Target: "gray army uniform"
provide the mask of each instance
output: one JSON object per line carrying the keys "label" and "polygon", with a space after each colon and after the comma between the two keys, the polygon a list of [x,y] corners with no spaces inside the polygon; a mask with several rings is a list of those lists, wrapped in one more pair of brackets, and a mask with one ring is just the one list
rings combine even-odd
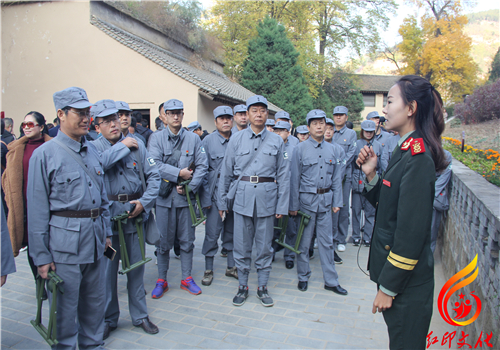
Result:
{"label": "gray army uniform", "polygon": [[[71,156],[53,140],[45,143],[34,151],[30,161],[27,191],[28,213],[28,230],[30,246],[30,252],[36,267],[54,262],[56,266],[56,272],[64,281],[65,293],[58,296],[57,311],[57,337],[59,344],[55,347],[60,349],[75,348],[78,341],[79,348],[93,348],[102,346],[105,304],[105,276],[103,255],[107,236],[112,236],[108,198],[104,183],[104,173],[101,162],[101,158],[95,146],[82,137],[79,143],[60,131],[55,139],[63,143],[83,161],[99,180],[98,185]],[[53,212],[91,210],[89,209],[103,208],[102,216],[82,218],[56,216]]]}
{"label": "gray army uniform", "polygon": [[[309,250],[313,233],[316,229],[320,259],[323,272],[323,276],[326,286],[334,287],[339,285],[338,278],[334,262],[334,248],[332,230],[332,207],[341,207],[343,202],[342,191],[343,159],[336,157],[333,145],[323,140],[320,144],[311,137],[297,146],[292,159],[291,170],[291,189],[290,210],[295,211],[299,210],[311,216],[309,224],[305,227],[299,247],[301,253],[297,257],[297,272],[299,281],[308,281],[311,275],[311,270],[309,264]],[[296,221],[300,222],[300,216],[297,216]]]}
{"label": "gray army uniform", "polygon": [[[367,242],[371,242],[375,216],[375,209],[362,194],[366,177],[360,168],[356,163],[357,157],[352,162],[353,171],[352,172],[352,179],[351,183],[352,187],[352,238],[356,240],[361,238],[360,232],[361,228],[360,224],[361,220],[361,211],[364,211],[365,220],[363,228],[363,240]],[[373,149],[378,159],[376,171],[379,176],[382,176],[383,171],[385,171],[388,163],[386,158],[386,152],[379,142],[373,140],[372,145]],[[356,149],[356,154],[359,154],[361,149],[369,143],[364,139],[358,139]]]}
{"label": "gray army uniform", "polygon": [[382,149],[384,151],[388,140],[394,135],[384,130],[381,130],[380,134],[374,136],[376,142],[377,141],[381,145]]}
{"label": "gray army uniform", "polygon": [[[295,221],[291,217],[288,221],[285,238],[285,243],[291,246],[294,246],[296,241],[297,231],[298,228]],[[287,153],[287,157],[290,162],[292,161],[295,148],[300,143],[298,139],[290,135],[287,140],[285,144],[285,152]],[[287,248],[284,248],[284,257],[285,261],[294,261],[296,254]],[[297,142],[294,141],[297,140]]]}
{"label": "gray army uniform", "polygon": [[384,152],[386,153],[386,158],[388,163],[390,161],[393,153],[400,139],[400,136],[398,135],[393,135],[387,139],[386,144],[384,148]]}
{"label": "gray army uniform", "polygon": [[[229,140],[225,138],[217,130],[203,139],[202,146],[206,152],[208,163],[208,176],[203,188],[200,192],[202,199],[202,206],[205,207],[211,206],[206,211],[205,237],[201,253],[211,260],[213,266],[213,258],[218,250],[218,240],[221,233],[222,235],[222,247],[228,251],[227,262],[228,269],[235,266],[233,254],[233,241],[234,219],[232,211],[228,212],[224,221],[220,217],[217,204],[219,196],[219,182],[221,169]],[[212,270],[207,267],[208,270]]]}
{"label": "gray army uniform", "polygon": [[446,160],[449,164],[447,168],[441,172],[436,174],[435,191],[435,195],[433,207],[433,211],[431,231],[431,249],[434,253],[436,247],[437,239],[438,234],[442,216],[445,211],[449,208],[449,202],[447,190],[447,187],[452,175],[452,156],[450,152],[444,149]]}
{"label": "gray army uniform", "polygon": [[339,224],[332,229],[338,228],[334,234],[333,240],[339,244],[345,244],[348,233],[349,219],[349,203],[351,186],[352,168],[351,164],[356,155],[356,144],[357,136],[355,131],[344,126],[342,129],[338,130],[334,127],[334,133],[332,141],[336,143],[342,147],[345,153],[346,168],[343,183],[343,205],[338,213],[333,215],[337,217],[335,219]]}
{"label": "gray army uniform", "polygon": [[300,142],[300,140],[296,137],[292,135],[289,135],[287,139],[287,143],[285,144],[289,144],[293,147],[297,146]]}
{"label": "gray army uniform", "polygon": [[[160,180],[158,169],[142,142],[138,142],[139,149],[132,151],[120,142],[113,145],[104,137],[100,138],[92,142],[101,154],[114,153],[119,155],[119,159],[115,159],[103,164],[106,189],[108,195],[121,195],[123,201],[110,201],[110,212],[112,217],[122,214],[131,209],[130,199],[126,195],[140,195],[139,201],[144,208],[143,218],[147,217],[158,195]],[[113,261],[106,260],[106,306],[105,321],[111,327],[117,327],[120,312],[119,307],[117,289],[117,280],[120,258],[120,247],[118,231],[113,231],[112,246],[117,251],[117,255]],[[148,316],[146,301],[146,297],[144,293],[144,276],[145,264],[127,273],[128,306],[132,322],[135,326],[140,325],[142,320]],[[142,256],[135,223],[135,219],[128,219],[126,224],[122,226],[129,259],[131,265],[142,260]],[[144,193],[138,165],[139,161],[141,163],[146,183],[146,191]],[[124,140],[123,135],[119,141]]]}
{"label": "gray army uniform", "polygon": [[[174,238],[178,237],[180,244],[180,251],[182,275],[182,281],[191,276],[193,254],[195,235],[195,229],[192,224],[186,196],[178,194],[175,188],[166,198],[158,197],[156,203],[157,224],[161,235],[159,244],[157,246],[158,270],[158,278],[167,281],[166,276],[169,266],[169,251],[174,245]],[[193,193],[197,193],[207,172],[208,167],[206,155],[201,147],[201,141],[198,135],[181,128],[178,135],[174,135],[168,126],[163,130],[150,135],[148,146],[148,151],[158,166],[161,178],[172,182],[177,183],[180,170],[188,167],[194,161],[196,169],[189,185]],[[180,159],[177,167],[165,163],[178,143],[182,142]]]}
{"label": "gray army uniform", "polygon": [[219,210],[227,210],[226,196],[232,182],[234,187],[235,178],[240,175],[242,170],[251,158],[262,142],[266,142],[255,160],[248,167],[243,175],[274,178],[274,182],[265,182],[253,183],[249,181],[240,181],[236,190],[233,207],[234,215],[234,258],[238,273],[239,282],[241,286],[248,286],[248,278],[251,267],[251,258],[252,248],[255,239],[257,258],[254,264],[257,270],[259,286],[267,286],[270,272],[273,252],[272,243],[275,214],[288,215],[289,197],[289,162],[286,158],[284,143],[280,136],[270,132],[265,127],[257,136],[250,127],[237,133],[230,138],[221,172],[219,187]]}
{"label": "gray army uniform", "polygon": [[3,205],[3,201],[0,201],[1,229],[1,276],[9,275],[16,272],[16,268],[9,232],[7,225],[5,213]]}

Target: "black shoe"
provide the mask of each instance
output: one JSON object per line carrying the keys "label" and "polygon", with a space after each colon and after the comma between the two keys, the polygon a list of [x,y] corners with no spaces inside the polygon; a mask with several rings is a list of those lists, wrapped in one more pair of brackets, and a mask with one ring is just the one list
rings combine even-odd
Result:
{"label": "black shoe", "polygon": [[159,331],[158,327],[149,320],[149,317],[147,317],[141,320],[141,324],[135,326],[137,327],[141,327],[146,333],[151,334],[157,334]]}
{"label": "black shoe", "polygon": [[293,269],[294,267],[294,261],[286,261],[285,265],[287,269]]}
{"label": "black shoe", "polygon": [[248,286],[241,286],[240,284],[237,295],[233,298],[233,305],[238,306],[240,306],[244,304],[248,295]]}
{"label": "black shoe", "polygon": [[314,257],[314,249],[309,249],[309,260],[312,260]]}
{"label": "black shoe", "polygon": [[353,246],[359,246],[360,242],[360,239],[353,239]]}
{"label": "black shoe", "polygon": [[262,286],[257,289],[257,296],[261,301],[262,305],[266,307],[271,307],[274,305],[274,301],[273,300],[269,295],[267,290],[267,286]]}
{"label": "black shoe", "polygon": [[227,256],[228,252],[226,248],[222,248],[221,251],[220,256],[226,258],[227,258]]}
{"label": "black shoe", "polygon": [[334,251],[334,263],[337,264],[342,264],[343,262],[343,261],[338,254]]}
{"label": "black shoe", "polygon": [[308,287],[308,282],[306,281],[299,281],[298,284],[298,289],[299,291],[303,291],[303,292],[307,291]]}
{"label": "black shoe", "polygon": [[324,285],[324,289],[332,291],[337,294],[341,295],[345,295],[344,296],[348,294],[347,290],[343,289],[340,285],[333,287],[329,287],[331,286]]}
{"label": "black shoe", "polygon": [[117,329],[117,327],[112,327],[108,324],[110,323],[105,322],[105,326],[103,336],[103,340],[107,339],[109,336],[111,331],[113,331]]}
{"label": "black shoe", "polygon": [[370,242],[366,240],[363,241],[365,242],[363,242],[365,246],[366,247],[370,247]]}

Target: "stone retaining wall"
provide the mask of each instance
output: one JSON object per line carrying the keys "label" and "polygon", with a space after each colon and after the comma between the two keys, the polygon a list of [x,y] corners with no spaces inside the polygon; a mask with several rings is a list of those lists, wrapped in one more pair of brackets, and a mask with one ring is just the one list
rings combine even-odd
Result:
{"label": "stone retaining wall", "polygon": [[[482,300],[482,310],[477,320],[468,326],[456,328],[457,332],[455,340],[460,339],[462,330],[470,335],[466,339],[473,347],[482,330],[482,341],[487,333],[493,332],[492,344],[494,349],[500,349],[500,277],[499,254],[500,228],[500,188],[489,183],[479,175],[453,158],[453,174],[449,186],[450,207],[447,216],[443,218],[439,240],[444,272],[447,280],[470,263],[477,254],[478,258],[478,275],[475,281],[455,293],[451,301],[450,306],[455,304],[461,291],[473,303],[473,309],[470,315],[464,319],[469,319],[475,309],[475,302],[469,293],[473,291]],[[454,311],[448,306],[450,317],[456,316]],[[435,307],[435,313],[439,312]]]}

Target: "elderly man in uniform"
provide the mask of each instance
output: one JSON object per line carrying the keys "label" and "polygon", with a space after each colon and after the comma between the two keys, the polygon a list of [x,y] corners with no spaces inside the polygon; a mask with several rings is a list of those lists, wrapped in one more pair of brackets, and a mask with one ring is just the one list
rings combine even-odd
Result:
{"label": "elderly man in uniform", "polygon": [[30,160],[27,191],[28,221],[28,231],[30,246],[30,253],[41,277],[46,279],[49,270],[55,271],[64,281],[64,294],[58,295],[57,310],[57,338],[59,343],[54,347],[60,349],[75,349],[78,343],[79,349],[100,348],[103,340],[103,332],[105,304],[105,274],[103,256],[105,248],[111,245],[112,234],[108,199],[104,183],[104,174],[99,153],[95,147],[85,139],[90,121],[89,102],[85,91],[80,88],[72,87],[55,93],[53,97],[56,110],[61,123],[58,135],[35,150]]}
{"label": "elderly man in uniform", "polygon": [[205,255],[205,272],[202,281],[202,285],[209,285],[213,282],[214,268],[214,257],[218,250],[218,240],[220,235],[222,235],[222,245],[227,253],[227,266],[225,275],[229,277],[238,278],[237,270],[235,266],[233,251],[233,240],[234,220],[232,212],[228,212],[223,220],[219,214],[217,203],[219,195],[218,185],[220,177],[221,169],[231,133],[233,118],[233,110],[227,106],[219,106],[213,110],[215,121],[216,131],[209,135],[203,140],[202,145],[206,153],[208,162],[208,174],[207,181],[204,185],[201,192],[203,200],[202,206],[207,208],[206,213],[207,218],[205,228],[205,237],[202,249],[202,254]]}
{"label": "elderly man in uniform", "polygon": [[274,132],[275,120],[273,119],[267,119],[265,125],[267,130],[271,132]]}
{"label": "elderly man in uniform", "polygon": [[232,134],[234,134],[239,131],[246,129],[248,126],[247,106],[242,104],[238,105],[236,105],[233,110],[234,114],[234,119],[233,117],[234,125],[232,128]]}
{"label": "elderly man in uniform", "polygon": [[162,181],[171,182],[176,185],[171,191],[163,196],[161,190],[156,202],[157,225],[161,235],[156,251],[157,255],[158,279],[155,287],[152,292],[152,299],[161,298],[168,289],[167,275],[170,258],[169,251],[173,248],[175,238],[179,238],[182,279],[180,288],[185,290],[194,295],[201,294],[201,289],[197,286],[192,277],[192,270],[195,229],[192,224],[184,186],[178,185],[187,180],[192,180],[189,184],[190,190],[193,194],[197,193],[207,172],[207,161],[205,152],[201,145],[201,141],[198,136],[182,128],[182,122],[184,115],[183,102],[172,98],[164,103],[164,107],[167,124],[165,129],[150,136],[148,148],[151,156],[158,167]]}
{"label": "elderly man in uniform", "polygon": [[343,252],[346,248],[345,246],[348,233],[349,219],[349,211],[350,207],[349,203],[350,197],[352,170],[352,162],[354,158],[356,149],[357,134],[354,130],[347,128],[346,124],[348,117],[348,109],[343,106],[338,106],[334,108],[333,115],[333,120],[335,125],[334,130],[333,141],[342,147],[345,153],[346,168],[343,183],[343,205],[337,215],[338,221],[336,234],[333,238],[337,245],[338,252]]}
{"label": "elderly man in uniform", "polygon": [[288,112],[284,111],[278,111],[275,116],[276,123],[277,122],[282,121],[287,122],[291,125],[291,129],[289,131],[288,141],[294,146],[295,146],[300,142],[297,137],[293,136],[292,132],[293,130],[293,122]]}
{"label": "elderly man in uniform", "polygon": [[334,249],[331,225],[332,216],[330,212],[338,212],[342,203],[342,181],[343,169],[342,160],[336,157],[333,145],[323,140],[326,127],[326,115],[324,111],[315,109],[309,112],[306,117],[311,137],[297,146],[292,159],[291,192],[290,215],[297,216],[298,209],[312,217],[305,229],[299,247],[300,253],[297,259],[298,289],[305,292],[308,288],[308,281],[311,275],[308,252],[314,230],[316,230],[319,254],[323,271],[324,288],[340,295],[348,295],[347,291],[340,286],[334,262]]}
{"label": "elderly man in uniform", "polygon": [[[295,146],[289,139],[291,127],[290,123],[283,121],[278,121],[274,127],[274,133],[278,134],[282,139],[285,145],[285,151],[287,155],[288,160],[291,161],[293,154]],[[294,220],[288,220],[285,238],[285,243],[291,246],[295,245],[296,236],[297,234],[297,228]],[[287,248],[284,248],[284,252],[285,266],[288,270],[294,268],[295,253],[291,251]],[[282,249],[283,247],[276,243],[273,239],[273,248],[276,252]],[[275,239],[279,238],[280,231],[276,229],[275,234]]]}
{"label": "elderly man in uniform", "polygon": [[265,123],[268,116],[268,102],[263,96],[255,95],[247,100],[248,115],[250,122],[250,127],[232,136],[229,142],[222,168],[219,186],[220,197],[218,206],[221,217],[227,209],[227,196],[229,189],[234,195],[234,255],[236,266],[238,271],[239,287],[237,295],[233,299],[233,305],[242,306],[248,296],[248,278],[251,266],[252,247],[255,241],[257,257],[255,263],[258,276],[258,283],[257,296],[265,307],[269,307],[274,305],[273,299],[269,296],[267,288],[273,254],[272,243],[274,227],[274,217],[279,218],[288,214],[289,194],[289,164],[282,139],[277,135],[268,131],[265,127]]}
{"label": "elderly man in uniform", "polygon": [[[121,143],[124,139],[119,127],[120,120],[117,114],[120,108],[126,108],[121,102],[117,107],[113,100],[101,100],[92,106],[97,129],[103,135],[97,140],[92,142],[101,154],[112,153],[118,154],[120,158],[107,164],[103,162],[107,195],[110,202],[110,212],[112,217],[128,212],[130,213],[126,224],[122,224],[127,253],[131,265],[142,260],[142,255],[135,220],[140,215],[147,216],[153,206],[159,190],[160,178],[157,167],[142,143],[138,142],[138,150],[132,151]],[[158,333],[158,328],[149,320],[144,289],[144,274],[145,266],[142,265],[127,273],[127,283],[129,312],[134,326],[141,327],[146,333],[153,334]],[[105,323],[103,339],[107,339],[111,331],[116,330],[120,313],[117,290],[117,278],[119,266],[119,257],[107,262],[106,273],[106,302]],[[121,250],[118,232],[113,230],[112,243],[119,255]],[[142,175],[146,183],[146,191],[143,192]],[[138,172],[143,171],[143,175]]]}
{"label": "elderly man in uniform", "polygon": [[307,126],[305,125],[301,125],[296,128],[297,136],[297,137],[301,143],[309,138],[309,131]]}

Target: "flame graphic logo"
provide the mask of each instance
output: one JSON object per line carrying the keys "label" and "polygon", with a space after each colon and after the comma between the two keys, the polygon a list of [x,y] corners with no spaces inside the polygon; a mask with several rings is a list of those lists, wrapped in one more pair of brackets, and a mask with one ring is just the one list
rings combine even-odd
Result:
{"label": "flame graphic logo", "polygon": [[[478,317],[481,311],[481,301],[479,297],[473,294],[474,290],[470,294],[474,299],[477,306],[475,314],[468,320],[464,321],[460,321],[457,319],[463,319],[470,313],[472,306],[469,300],[457,302],[456,301],[454,310],[457,314],[455,318],[450,317],[447,307],[450,298],[454,292],[472,283],[476,278],[478,274],[477,261],[477,254],[470,264],[450,278],[442,288],[438,297],[438,309],[443,319],[449,324],[455,326],[465,326],[474,322]],[[452,287],[452,285],[469,274],[471,275],[458,283]],[[460,299],[464,299],[464,295],[460,293]]]}

